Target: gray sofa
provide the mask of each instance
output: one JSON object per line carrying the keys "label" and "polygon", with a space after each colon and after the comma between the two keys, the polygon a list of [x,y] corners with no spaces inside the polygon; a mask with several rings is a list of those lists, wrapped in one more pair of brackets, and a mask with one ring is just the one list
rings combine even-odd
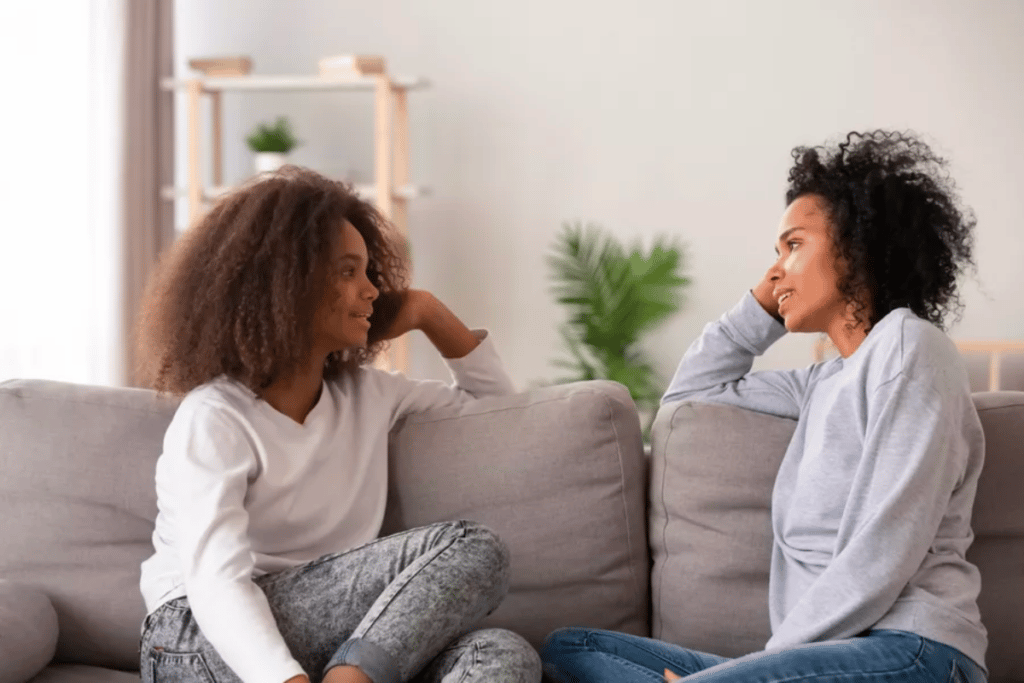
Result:
{"label": "gray sofa", "polygon": [[[584,625],[649,635],[730,656],[759,649],[767,638],[768,501],[774,473],[793,428],[793,422],[732,408],[681,402],[661,407],[653,430],[651,456],[645,459],[636,410],[623,386],[594,381],[545,388],[417,415],[397,426],[391,440],[391,491],[384,532],[451,518],[471,518],[493,526],[512,548],[513,576],[510,595],[486,623],[515,629],[536,645],[554,627]],[[139,680],[138,637],[144,610],[137,583],[139,563],[148,556],[155,512],[153,468],[176,402],[143,390],[92,387],[54,382],[18,380],[0,383],[0,683],[126,683]],[[1024,612],[1024,460],[1024,391],[975,395],[989,444],[975,512],[977,539],[970,553],[983,572],[982,613],[992,638],[988,663],[994,681],[1024,681],[1020,617]]]}

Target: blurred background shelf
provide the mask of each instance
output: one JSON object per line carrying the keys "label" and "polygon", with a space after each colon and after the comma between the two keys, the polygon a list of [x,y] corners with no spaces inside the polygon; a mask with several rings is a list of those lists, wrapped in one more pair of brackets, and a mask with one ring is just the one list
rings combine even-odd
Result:
{"label": "blurred background shelf", "polygon": [[[430,194],[430,188],[416,185],[406,185],[401,187],[395,187],[392,191],[392,199],[409,200],[419,198]],[[166,186],[161,189],[161,197],[166,200],[176,200],[188,197],[189,188],[185,187],[172,187]],[[209,202],[234,189],[234,186],[203,187],[202,194],[204,202]],[[375,201],[377,196],[377,188],[374,184],[362,183],[353,183],[354,187],[360,196],[369,201]]]}

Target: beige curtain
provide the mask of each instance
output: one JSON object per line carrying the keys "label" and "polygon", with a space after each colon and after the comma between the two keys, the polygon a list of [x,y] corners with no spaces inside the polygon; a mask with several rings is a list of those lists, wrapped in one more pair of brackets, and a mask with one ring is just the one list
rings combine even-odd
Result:
{"label": "beige curtain", "polygon": [[124,161],[123,168],[124,263],[123,304],[124,384],[137,385],[137,360],[134,345],[134,332],[144,287],[159,255],[174,238],[173,203],[162,198],[161,187],[173,185],[173,93],[160,88],[162,79],[173,76],[173,0],[129,0],[126,4]]}

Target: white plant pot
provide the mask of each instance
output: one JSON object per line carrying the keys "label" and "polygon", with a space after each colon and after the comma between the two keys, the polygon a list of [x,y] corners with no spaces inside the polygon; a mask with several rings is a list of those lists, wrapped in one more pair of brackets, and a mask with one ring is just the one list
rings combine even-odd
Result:
{"label": "white plant pot", "polygon": [[271,172],[276,170],[288,162],[287,154],[278,152],[257,152],[254,159],[255,173]]}

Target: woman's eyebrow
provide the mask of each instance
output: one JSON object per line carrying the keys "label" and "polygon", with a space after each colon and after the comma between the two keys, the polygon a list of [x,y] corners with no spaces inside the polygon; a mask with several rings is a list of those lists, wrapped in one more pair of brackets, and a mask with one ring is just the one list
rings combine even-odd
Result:
{"label": "woman's eyebrow", "polygon": [[349,253],[341,256],[339,260],[342,261],[352,261],[357,263],[361,263],[364,261],[364,257],[361,255],[353,253]]}

